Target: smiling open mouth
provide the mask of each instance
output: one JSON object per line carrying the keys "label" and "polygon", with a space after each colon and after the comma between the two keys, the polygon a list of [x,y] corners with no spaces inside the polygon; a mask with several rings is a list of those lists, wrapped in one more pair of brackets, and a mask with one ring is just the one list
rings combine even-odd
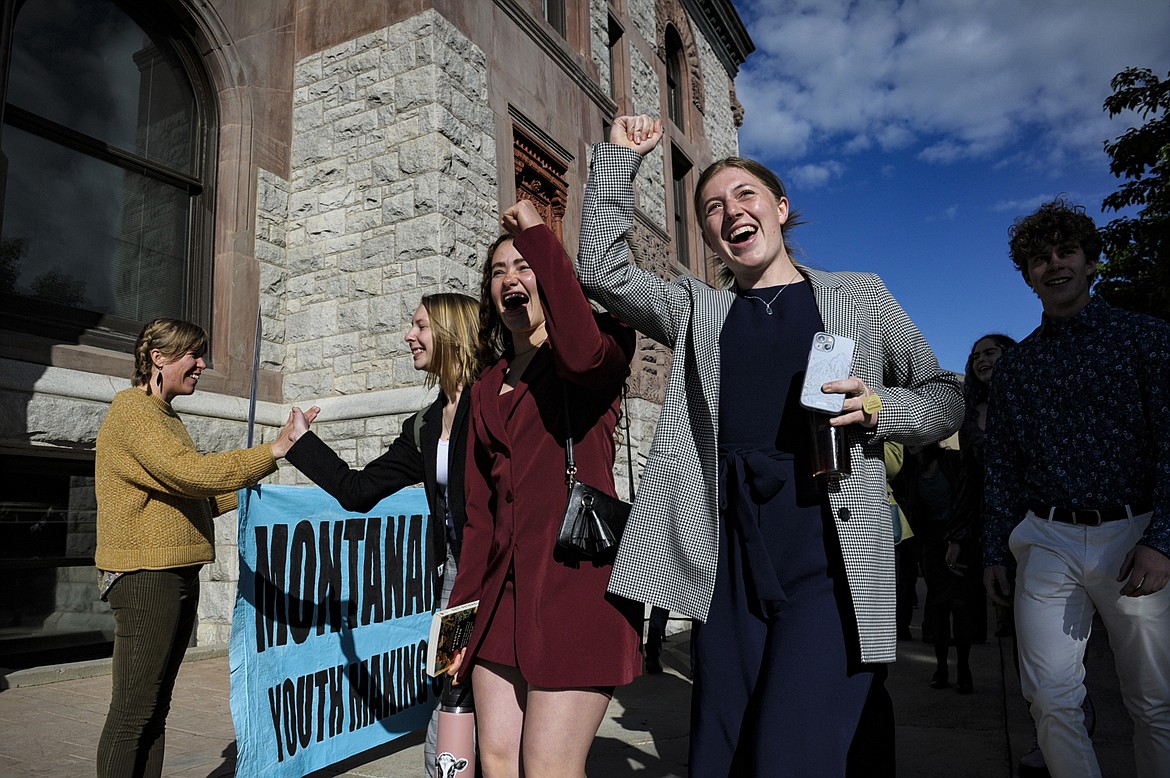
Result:
{"label": "smiling open mouth", "polygon": [[732,231],[728,237],[728,243],[737,244],[744,242],[756,234],[757,228],[750,225],[743,225]]}
{"label": "smiling open mouth", "polygon": [[520,309],[529,301],[529,296],[521,292],[511,292],[504,295],[502,298],[503,305],[506,310],[512,311]]}

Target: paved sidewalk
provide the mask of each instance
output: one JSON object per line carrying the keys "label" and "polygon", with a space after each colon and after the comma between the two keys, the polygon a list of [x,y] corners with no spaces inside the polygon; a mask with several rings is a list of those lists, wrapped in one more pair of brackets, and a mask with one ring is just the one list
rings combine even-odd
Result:
{"label": "paved sidewalk", "polygon": [[[967,697],[927,687],[934,665],[932,648],[915,640],[899,643],[899,661],[891,666],[889,686],[896,710],[899,775],[903,778],[980,778],[1013,776],[1015,761],[1030,744],[1031,733],[1011,662],[1011,641],[992,639],[972,650],[975,692]],[[111,692],[107,660],[14,672],[0,679],[0,776],[93,776],[93,757]],[[665,674],[644,677],[617,691],[592,750],[588,767],[590,775],[611,778],[670,778],[687,776],[687,734],[689,713],[688,632],[673,635],[664,646]],[[217,778],[234,775],[235,741],[228,705],[228,663],[223,651],[192,649],[179,677],[168,727],[165,775],[186,778]],[[1087,662],[1098,719],[1095,741],[1106,778],[1121,778],[1133,775],[1130,720],[1122,707],[1104,629],[1097,622]],[[422,734],[397,741],[315,775],[373,778],[417,778],[422,775]]]}

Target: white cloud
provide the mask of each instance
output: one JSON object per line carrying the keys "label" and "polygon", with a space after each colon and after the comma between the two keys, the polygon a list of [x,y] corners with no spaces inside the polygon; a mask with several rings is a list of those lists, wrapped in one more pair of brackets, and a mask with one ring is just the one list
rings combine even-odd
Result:
{"label": "white cloud", "polygon": [[1024,139],[1034,140],[1021,164],[1040,166],[1065,163],[1100,154],[1103,141],[1120,135],[1129,124],[1121,119],[1111,120],[1102,108],[1112,76],[1126,67],[1150,67],[1161,77],[1170,69],[1170,8],[1164,0],[1117,0],[1111,3],[1084,0],[820,0],[737,0],[736,4],[757,46],[737,80],[737,93],[747,112],[740,138],[746,154],[782,158],[881,150],[915,149],[921,159],[935,163],[992,158]]}
{"label": "white cloud", "polygon": [[787,184],[796,186],[805,190],[820,188],[830,181],[841,177],[845,171],[845,166],[838,162],[830,160],[825,162],[800,165],[787,169],[783,177]]}

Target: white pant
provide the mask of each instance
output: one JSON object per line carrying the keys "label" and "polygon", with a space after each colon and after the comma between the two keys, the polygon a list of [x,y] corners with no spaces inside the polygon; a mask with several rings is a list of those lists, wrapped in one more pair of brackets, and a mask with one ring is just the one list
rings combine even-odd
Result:
{"label": "white pant", "polygon": [[1170,587],[1146,597],[1122,597],[1117,576],[1125,556],[1141,537],[1150,520],[1150,513],[1089,527],[1049,521],[1030,512],[1010,535],[1009,544],[1018,564],[1014,598],[1022,693],[1031,704],[1039,742],[1053,778],[1091,778],[1102,774],[1085,727],[1081,704],[1085,695],[1083,658],[1095,611],[1101,614],[1114,655],[1123,699],[1134,723],[1134,744],[1137,775],[1146,778],[1170,777]]}

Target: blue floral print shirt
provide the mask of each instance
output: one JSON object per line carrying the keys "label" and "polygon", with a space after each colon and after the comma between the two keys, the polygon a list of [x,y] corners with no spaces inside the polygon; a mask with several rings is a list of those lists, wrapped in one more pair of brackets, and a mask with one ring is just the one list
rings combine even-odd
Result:
{"label": "blue floral print shirt", "polygon": [[986,440],[985,529],[985,565],[1002,565],[1009,557],[1008,536],[1032,505],[1095,509],[1126,505],[1153,506],[1152,521],[1140,542],[1170,557],[1170,322],[1115,308],[1094,296],[1086,307],[1070,319],[1059,321],[1043,317],[1041,326],[998,361],[992,382]]}

